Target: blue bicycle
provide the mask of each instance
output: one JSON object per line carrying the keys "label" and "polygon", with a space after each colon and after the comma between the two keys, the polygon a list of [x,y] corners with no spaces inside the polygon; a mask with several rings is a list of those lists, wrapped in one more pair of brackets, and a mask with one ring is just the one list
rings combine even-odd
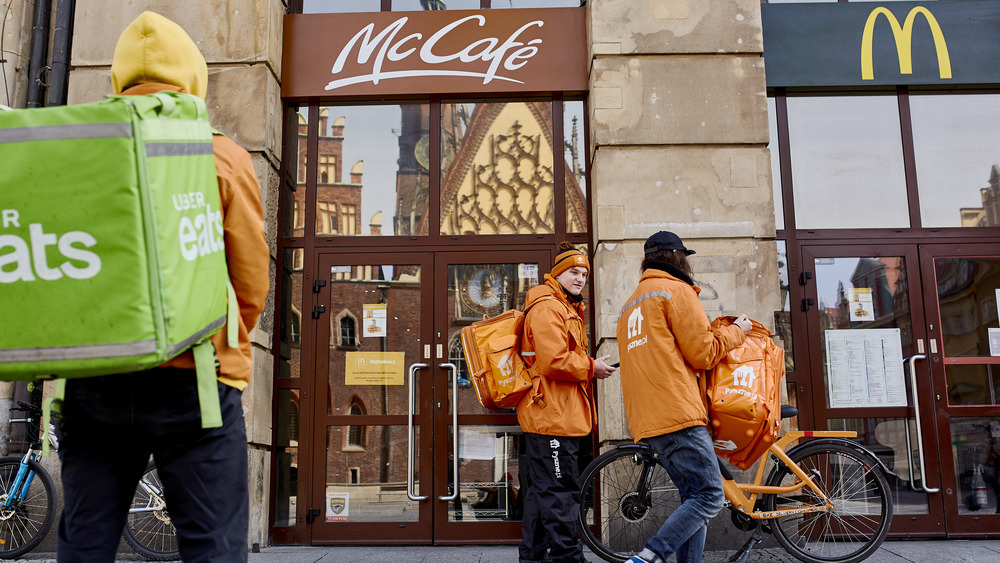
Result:
{"label": "blue bicycle", "polygon": [[[0,458],[0,558],[11,559],[29,552],[42,541],[54,522],[56,509],[55,488],[52,478],[38,462],[41,453],[42,441],[38,437],[38,422],[42,411],[34,405],[18,402],[18,407],[11,409],[25,412],[29,416],[18,419],[11,419],[11,422],[27,422],[34,431],[29,434],[33,439],[27,452],[22,456],[9,456]],[[50,444],[57,446],[55,435],[49,431]]]}

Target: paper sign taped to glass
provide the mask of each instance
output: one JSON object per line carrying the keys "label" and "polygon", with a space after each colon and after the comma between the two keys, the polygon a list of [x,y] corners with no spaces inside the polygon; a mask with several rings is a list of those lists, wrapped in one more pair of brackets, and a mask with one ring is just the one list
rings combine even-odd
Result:
{"label": "paper sign taped to glass", "polygon": [[326,507],[325,518],[326,522],[336,522],[340,521],[345,522],[349,519],[349,492],[326,492]]}
{"label": "paper sign taped to glass", "polygon": [[884,329],[825,330],[826,350],[827,392],[830,408],[907,406],[907,401],[903,365],[900,328]]}
{"label": "paper sign taped to glass", "polygon": [[345,371],[345,385],[404,385],[404,352],[346,352]]}
{"label": "paper sign taped to glass", "polygon": [[361,337],[387,337],[387,308],[386,304],[363,304],[363,317]]}

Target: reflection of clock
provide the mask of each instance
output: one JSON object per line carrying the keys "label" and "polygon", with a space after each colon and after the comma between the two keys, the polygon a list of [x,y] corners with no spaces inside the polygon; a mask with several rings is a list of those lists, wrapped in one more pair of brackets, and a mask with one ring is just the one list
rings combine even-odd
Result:
{"label": "reflection of clock", "polygon": [[429,170],[429,137],[426,135],[422,135],[417,142],[414,149],[414,155],[420,166],[426,170]]}
{"label": "reflection of clock", "polygon": [[499,269],[492,267],[477,267],[468,269],[468,274],[463,282],[462,293],[463,300],[468,307],[480,313],[486,313],[506,305],[505,301],[509,295],[509,288],[505,288],[504,278]]}

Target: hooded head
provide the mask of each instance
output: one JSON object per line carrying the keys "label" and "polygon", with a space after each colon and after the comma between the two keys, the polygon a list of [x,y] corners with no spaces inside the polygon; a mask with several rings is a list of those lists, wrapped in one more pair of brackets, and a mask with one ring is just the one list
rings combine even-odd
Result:
{"label": "hooded head", "polygon": [[147,11],[139,15],[122,33],[116,45],[111,68],[113,89],[116,95],[132,85],[151,82],[170,84],[182,88],[187,92],[205,99],[207,84],[207,64],[195,43],[179,25],[158,14]]}

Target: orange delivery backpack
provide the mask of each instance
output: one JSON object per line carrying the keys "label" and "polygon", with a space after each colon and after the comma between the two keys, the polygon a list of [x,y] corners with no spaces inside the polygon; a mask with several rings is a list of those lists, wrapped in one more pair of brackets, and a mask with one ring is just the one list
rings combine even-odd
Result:
{"label": "orange delivery backpack", "polygon": [[[785,373],[784,351],[771,340],[769,330],[761,323],[751,320],[753,325],[743,344],[732,350],[714,367],[706,371],[703,381],[705,398],[714,438],[714,447],[717,454],[741,470],[749,469],[779,437],[781,416],[780,384]],[[716,319],[710,324],[713,329],[731,325],[736,317],[724,316]]]}
{"label": "orange delivery backpack", "polygon": [[521,341],[525,314],[535,304],[555,297],[545,296],[533,302],[523,311],[512,309],[490,318],[486,318],[463,328],[461,334],[463,349],[473,385],[481,405],[492,410],[497,410],[516,407],[523,395],[532,387],[531,374],[521,355]]}

